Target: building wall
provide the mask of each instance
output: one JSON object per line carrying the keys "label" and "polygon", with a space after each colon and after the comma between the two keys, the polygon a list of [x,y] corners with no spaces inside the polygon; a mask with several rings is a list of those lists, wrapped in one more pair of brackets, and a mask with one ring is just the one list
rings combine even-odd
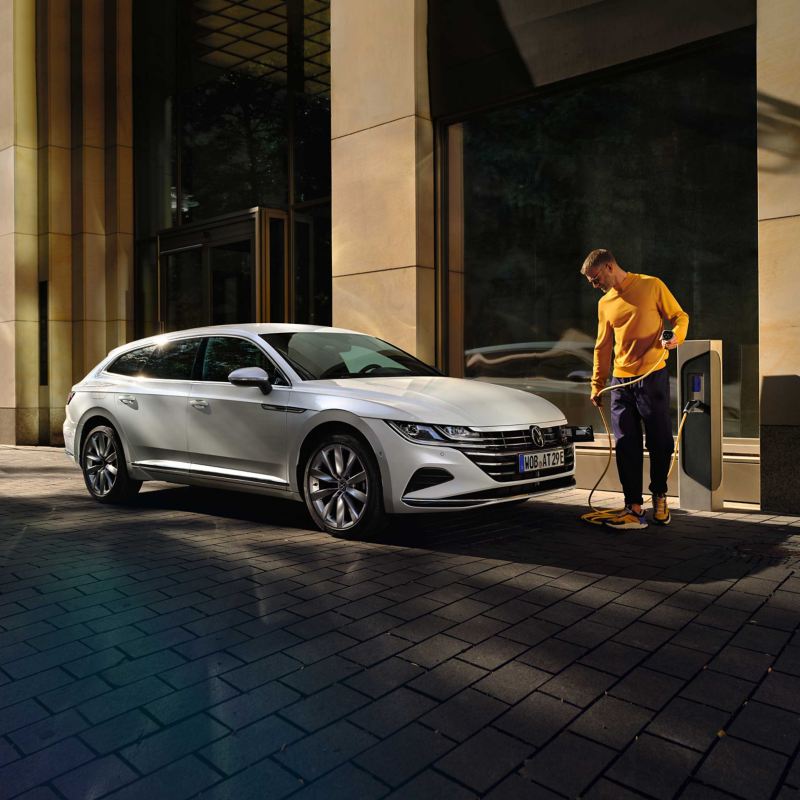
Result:
{"label": "building wall", "polygon": [[800,25],[800,5],[794,0],[759,0],[757,28],[759,230],[759,299],[761,406],[761,502],[763,510],[800,513],[800,474],[795,463],[800,446],[800,308],[794,293],[800,248],[800,80],[800,52],[797,35]]}
{"label": "building wall", "polygon": [[[434,212],[430,114],[426,102],[427,75],[424,67],[426,20],[422,0],[350,0],[332,5],[333,67],[333,268],[334,324],[350,326],[381,335],[430,360],[434,347],[434,309],[428,305],[434,294],[433,249]],[[758,0],[759,290],[758,294],[761,390],[761,504],[766,510],[800,511],[800,476],[792,460],[800,447],[800,312],[790,289],[797,270],[795,254],[800,246],[800,133],[800,54],[795,36],[800,24],[800,6],[793,0]],[[736,481],[745,475],[737,463]]]}
{"label": "building wall", "polygon": [[333,324],[377,335],[426,360],[434,361],[435,330],[434,218],[433,201],[433,138],[428,99],[426,40],[427,0],[351,0],[331,3],[332,106],[332,218]]}
{"label": "building wall", "polygon": [[[81,0],[72,4],[58,0],[12,0],[0,4],[0,189],[0,442],[21,444],[60,443],[65,400],[70,387],[111,348],[132,338],[131,268],[133,247],[131,75],[131,0]],[[47,281],[47,377],[40,386],[39,344],[40,338],[39,283]]]}

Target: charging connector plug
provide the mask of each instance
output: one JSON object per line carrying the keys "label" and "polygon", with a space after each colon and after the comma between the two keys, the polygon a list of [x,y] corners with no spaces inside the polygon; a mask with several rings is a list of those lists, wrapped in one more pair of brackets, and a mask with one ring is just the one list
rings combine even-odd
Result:
{"label": "charging connector plug", "polygon": [[686,404],[683,410],[683,414],[694,413],[704,413],[709,409],[702,401],[698,400],[689,400]]}

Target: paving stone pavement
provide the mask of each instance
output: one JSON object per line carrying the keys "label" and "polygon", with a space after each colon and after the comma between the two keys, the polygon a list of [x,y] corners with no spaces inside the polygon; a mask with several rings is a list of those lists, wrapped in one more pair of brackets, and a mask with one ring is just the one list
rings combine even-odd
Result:
{"label": "paving stone pavement", "polygon": [[583,526],[576,520],[587,492],[454,516],[400,518],[375,542],[338,539],[313,531],[301,505],[253,496],[152,484],[128,507],[101,506],[87,497],[80,474],[60,451],[47,448],[0,448],[0,798],[94,798],[299,798],[616,798],[800,798],[800,520],[742,511],[691,515],[677,511],[670,528],[623,534]]}

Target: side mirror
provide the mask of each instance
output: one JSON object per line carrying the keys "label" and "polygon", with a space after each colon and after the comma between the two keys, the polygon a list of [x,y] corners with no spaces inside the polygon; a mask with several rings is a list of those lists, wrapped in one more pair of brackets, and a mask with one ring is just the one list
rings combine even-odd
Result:
{"label": "side mirror", "polygon": [[228,379],[233,385],[241,387],[258,387],[265,396],[271,392],[272,386],[268,375],[265,370],[259,367],[245,367],[233,371],[228,375]]}

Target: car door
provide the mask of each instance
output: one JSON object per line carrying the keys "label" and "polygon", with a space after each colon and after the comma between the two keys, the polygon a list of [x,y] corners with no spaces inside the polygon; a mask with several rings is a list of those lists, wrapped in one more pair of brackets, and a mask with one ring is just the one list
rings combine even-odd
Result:
{"label": "car door", "polygon": [[[291,386],[261,347],[251,340],[231,335],[207,337],[197,381],[192,384],[189,401],[188,436],[193,471],[234,480],[254,481],[285,489],[288,484],[286,445],[286,416]],[[236,387],[227,380],[231,371],[244,367],[261,367],[268,373],[273,384],[272,391],[266,395],[257,387]]]}
{"label": "car door", "polygon": [[129,363],[123,362],[119,367],[115,361],[107,371],[121,370],[132,373],[127,375],[116,375],[115,414],[128,447],[130,460],[144,467],[188,471],[190,462],[188,455],[186,427],[187,421],[187,406],[194,366],[202,339],[197,337],[168,340],[156,346],[150,346]]}

